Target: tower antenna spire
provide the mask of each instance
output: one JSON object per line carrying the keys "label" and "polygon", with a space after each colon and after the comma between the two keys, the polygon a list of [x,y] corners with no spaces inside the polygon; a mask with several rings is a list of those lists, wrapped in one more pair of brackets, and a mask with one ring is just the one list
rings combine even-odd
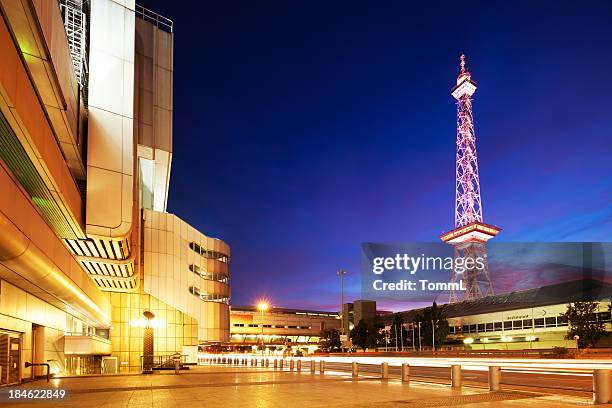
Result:
{"label": "tower antenna spire", "polygon": [[498,234],[501,229],[484,223],[482,210],[476,142],[472,109],[472,97],[477,87],[470,74],[465,67],[465,54],[460,54],[460,65],[461,71],[452,90],[452,95],[457,101],[456,168],[455,221],[455,229],[441,236],[443,241],[454,246],[454,258],[472,259],[480,268],[454,268],[451,278],[451,284],[450,303],[460,301],[458,291],[452,288],[462,282],[465,289],[463,300],[469,300],[476,299],[493,294],[493,287],[488,268],[486,249],[486,242]]}

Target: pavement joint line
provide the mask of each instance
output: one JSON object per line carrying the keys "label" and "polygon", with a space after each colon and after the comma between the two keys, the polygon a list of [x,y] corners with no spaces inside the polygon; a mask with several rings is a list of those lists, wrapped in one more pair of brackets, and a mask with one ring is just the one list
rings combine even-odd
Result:
{"label": "pavement joint line", "polygon": [[[305,381],[286,380],[272,381],[231,382],[225,382],[202,384],[184,384],[162,385],[139,386],[104,388],[76,389],[68,389],[71,394],[99,393],[106,392],[118,392],[141,391],[152,390],[175,389],[198,388],[228,387],[247,386],[270,385],[295,384],[315,383],[336,382],[349,382],[356,381],[351,378],[330,378],[324,379],[309,379]],[[374,379],[363,379],[360,381],[376,381],[380,379],[372,378]]]}
{"label": "pavement joint line", "polygon": [[362,403],[340,404],[331,406],[337,408],[347,407],[356,408],[367,408],[372,407],[381,408],[403,406],[407,406],[412,408],[431,407],[456,406],[489,402],[514,400],[536,398],[541,397],[541,395],[531,395],[526,393],[516,392],[499,391],[494,392],[464,395],[456,395],[445,397],[434,398],[425,400],[401,400],[385,401]]}

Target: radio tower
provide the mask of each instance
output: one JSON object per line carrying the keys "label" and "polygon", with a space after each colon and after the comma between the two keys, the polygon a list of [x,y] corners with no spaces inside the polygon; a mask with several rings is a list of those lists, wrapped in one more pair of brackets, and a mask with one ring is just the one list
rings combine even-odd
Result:
{"label": "radio tower", "polygon": [[[502,229],[483,223],[483,220],[475,136],[472,109],[472,96],[476,90],[476,83],[472,81],[470,73],[466,68],[465,55],[461,53],[460,60],[460,71],[456,84],[452,90],[452,95],[457,101],[457,129],[456,176],[455,229],[441,236],[442,241],[454,245],[454,258],[473,259],[469,266],[463,269],[455,267],[452,273],[451,282],[456,284],[462,281],[465,288],[463,300],[472,300],[493,294],[493,288],[488,269],[486,249],[486,242],[497,235]],[[451,289],[450,298],[450,304],[459,301],[458,290]],[[483,262],[477,263],[478,257]]]}

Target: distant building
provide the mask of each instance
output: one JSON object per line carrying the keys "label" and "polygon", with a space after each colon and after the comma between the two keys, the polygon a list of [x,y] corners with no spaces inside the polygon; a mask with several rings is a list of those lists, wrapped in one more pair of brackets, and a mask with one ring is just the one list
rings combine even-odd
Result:
{"label": "distant building", "polygon": [[230,343],[225,345],[236,351],[248,351],[262,344],[262,340],[268,352],[279,351],[286,348],[299,349],[306,349],[311,352],[318,348],[319,337],[323,329],[340,329],[341,325],[339,316],[337,312],[318,311],[311,310],[280,308],[274,307],[262,313],[255,307],[232,306],[230,312],[230,330],[231,334]]}
{"label": "distant building", "polygon": [[[568,304],[579,301],[593,301],[598,303],[597,319],[604,323],[607,331],[612,332],[611,316],[609,307],[612,296],[612,285],[601,281],[585,279],[475,299],[440,306],[448,319],[450,328],[446,345],[476,349],[544,349],[560,346],[571,348],[576,348],[576,340],[564,339],[568,331],[568,321],[561,315],[566,312]],[[412,324],[423,308],[401,312],[411,340],[413,330],[418,334],[418,329]],[[383,318],[386,325],[391,326],[394,315],[390,315]],[[469,344],[464,346],[464,341]]]}
{"label": "distant building", "polygon": [[352,329],[363,319],[368,320],[377,317],[376,301],[366,300],[357,300],[351,303],[345,303],[343,306],[343,314],[346,318],[344,320],[344,330],[346,334],[349,334]]}

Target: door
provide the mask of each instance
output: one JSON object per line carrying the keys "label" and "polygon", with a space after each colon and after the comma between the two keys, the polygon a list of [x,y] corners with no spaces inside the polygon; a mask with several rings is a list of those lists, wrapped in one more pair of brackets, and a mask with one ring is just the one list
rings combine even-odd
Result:
{"label": "door", "polygon": [[20,382],[20,369],[21,363],[20,359],[21,345],[21,341],[20,334],[0,331],[0,385],[16,384]]}

